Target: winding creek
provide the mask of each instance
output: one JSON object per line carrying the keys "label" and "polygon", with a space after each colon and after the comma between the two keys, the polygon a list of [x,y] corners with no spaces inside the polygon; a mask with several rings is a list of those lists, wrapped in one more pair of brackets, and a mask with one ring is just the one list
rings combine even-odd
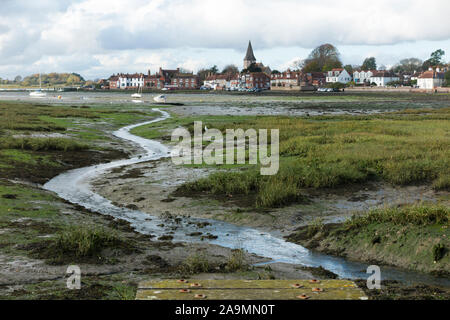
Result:
{"label": "winding creek", "polygon": [[[71,170],[57,176],[44,185],[45,189],[54,192],[67,201],[80,205],[90,210],[130,222],[137,232],[150,235],[161,236],[167,233],[168,228],[173,229],[173,241],[186,242],[195,242],[200,240],[185,235],[197,231],[196,223],[201,222],[211,223],[202,230],[218,237],[217,239],[203,240],[213,244],[229,248],[241,248],[249,252],[273,260],[270,262],[280,262],[305,265],[315,267],[321,266],[337,274],[342,278],[368,278],[366,271],[368,264],[349,261],[345,259],[312,252],[301,246],[287,241],[272,234],[255,229],[209,219],[199,219],[191,218],[190,221],[172,222],[140,211],[114,206],[111,201],[92,191],[90,181],[111,169],[159,159],[170,156],[170,151],[168,147],[157,141],[145,139],[131,134],[130,130],[136,127],[165,120],[171,116],[167,112],[157,109],[152,109],[161,113],[159,118],[149,121],[124,127],[113,133],[117,138],[127,140],[139,146],[141,151],[132,158]],[[382,279],[393,279],[408,282],[419,282],[450,287],[450,279],[437,278],[424,274],[387,267],[381,267]]]}

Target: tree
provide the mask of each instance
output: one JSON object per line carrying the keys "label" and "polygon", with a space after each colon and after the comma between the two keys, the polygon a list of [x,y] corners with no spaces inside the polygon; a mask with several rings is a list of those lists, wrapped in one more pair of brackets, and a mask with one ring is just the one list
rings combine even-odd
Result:
{"label": "tree", "polygon": [[218,69],[217,65],[214,65],[214,66],[209,69],[209,70],[212,74],[216,74],[218,73]]}
{"label": "tree", "polygon": [[275,69],[276,70],[272,70],[271,73],[272,74],[281,74],[281,72]]}
{"label": "tree", "polygon": [[431,53],[431,58],[429,59],[432,66],[437,66],[441,64],[442,62],[442,58],[445,54],[445,51],[441,50],[443,49],[439,49]]}
{"label": "tree", "polygon": [[302,70],[304,66],[304,60],[299,60],[301,59],[297,60],[296,60],[291,63],[290,68],[293,70]]}
{"label": "tree", "polygon": [[247,68],[242,70],[243,73],[250,72],[262,72],[262,69],[259,67],[254,63],[253,63]]}
{"label": "tree", "polygon": [[369,57],[365,59],[361,67],[364,70],[375,70],[377,69],[376,58],[374,57]]}
{"label": "tree", "polygon": [[351,65],[345,65],[344,68],[349,74],[350,75],[354,74],[353,73],[353,66]]}
{"label": "tree", "polygon": [[313,50],[303,64],[303,72],[325,72],[330,70],[334,68],[341,68],[342,64],[340,60],[340,55],[336,47],[330,44],[323,44]]}
{"label": "tree", "polygon": [[201,82],[202,82],[207,78],[210,73],[210,70],[208,69],[203,69],[205,68],[198,70],[197,74]]}
{"label": "tree", "polygon": [[417,58],[405,58],[407,59],[403,59],[391,69],[395,72],[412,74],[417,71],[420,70],[423,64],[423,61]]}
{"label": "tree", "polygon": [[239,73],[239,71],[238,67],[233,64],[231,64],[226,66],[225,66],[223,70],[222,69],[222,74],[231,74],[233,75]]}
{"label": "tree", "polygon": [[14,82],[19,83],[22,81],[22,77],[19,75],[15,77]]}

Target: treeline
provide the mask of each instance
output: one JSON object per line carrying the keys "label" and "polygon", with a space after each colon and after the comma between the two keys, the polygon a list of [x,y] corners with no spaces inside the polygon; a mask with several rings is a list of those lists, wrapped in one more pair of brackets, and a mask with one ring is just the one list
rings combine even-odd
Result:
{"label": "treeline", "polygon": [[[354,70],[360,69],[365,70],[387,70],[388,68],[383,65],[378,65],[375,57],[368,57],[363,60],[362,64],[352,64],[343,65],[338,49],[331,44],[323,44],[314,49],[305,60],[296,60],[291,66],[291,69],[300,70],[306,73],[313,72],[326,72],[331,70],[334,68],[345,68],[349,74],[352,74]],[[431,53],[430,58],[424,61],[415,57],[402,59],[388,70],[398,73],[406,73],[411,74],[415,72],[420,72],[428,70],[431,67],[443,67],[448,66],[443,59],[445,55],[445,51],[439,49]]]}
{"label": "treeline", "polygon": [[[87,82],[80,74],[74,73],[51,73],[47,74],[41,74],[42,87],[48,87],[66,85],[66,86],[83,85]],[[33,74],[22,79],[22,76],[16,76],[14,80],[1,80],[0,78],[0,83],[5,84],[14,84],[22,86],[38,86],[40,82],[39,79],[39,74]]]}

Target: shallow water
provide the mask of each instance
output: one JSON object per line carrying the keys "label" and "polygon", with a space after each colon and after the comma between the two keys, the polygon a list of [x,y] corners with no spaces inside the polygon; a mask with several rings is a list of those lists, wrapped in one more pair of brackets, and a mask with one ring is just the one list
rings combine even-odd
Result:
{"label": "shallow water", "polygon": [[[330,96],[317,94],[291,97],[267,94],[262,95],[244,94],[246,95],[197,93],[193,94],[177,94],[165,93],[168,103],[183,103],[187,107],[177,107],[172,110],[182,114],[186,112],[190,115],[287,115],[300,116],[309,115],[362,114],[370,114],[396,110],[403,108],[425,107],[423,104],[414,104],[396,98],[386,100],[386,98],[363,98],[359,101],[355,101],[355,97],[343,95]],[[160,94],[144,93],[143,99],[136,101],[131,97],[132,91],[124,92],[95,91],[91,92],[48,92],[46,97],[30,97],[29,92],[19,91],[0,91],[0,100],[11,100],[32,102],[48,104],[90,105],[97,103],[105,105],[110,104],[130,104],[145,105],[154,104],[153,98]],[[393,99],[395,100],[395,104],[391,104]]]}
{"label": "shallow water", "polygon": [[[283,262],[317,267],[322,266],[344,278],[368,278],[366,271],[368,264],[348,261],[342,258],[329,256],[312,252],[299,245],[288,242],[274,234],[264,232],[251,228],[237,226],[224,222],[207,219],[197,219],[191,218],[187,221],[176,222],[150,215],[141,211],[118,207],[112,204],[110,200],[106,199],[92,191],[90,181],[109,170],[115,168],[168,157],[170,153],[168,147],[157,141],[149,140],[131,134],[130,130],[139,126],[164,120],[169,117],[169,113],[157,109],[153,110],[161,112],[162,116],[153,120],[138,124],[127,126],[113,133],[118,138],[130,141],[138,145],[142,149],[141,153],[132,158],[68,171],[54,178],[44,185],[45,189],[55,192],[62,198],[104,215],[108,215],[128,221],[140,233],[158,236],[173,232],[174,241],[187,242],[197,242],[201,240],[185,235],[197,231],[196,222],[207,222],[212,223],[201,230],[204,234],[209,233],[219,237],[214,240],[203,240],[207,242],[229,248],[241,248],[251,253],[271,259],[275,262]],[[424,274],[404,271],[393,268],[381,267],[382,279],[389,279],[402,280],[408,282],[419,282],[444,286],[450,286],[450,280],[437,278]],[[162,223],[165,227],[159,227]]]}

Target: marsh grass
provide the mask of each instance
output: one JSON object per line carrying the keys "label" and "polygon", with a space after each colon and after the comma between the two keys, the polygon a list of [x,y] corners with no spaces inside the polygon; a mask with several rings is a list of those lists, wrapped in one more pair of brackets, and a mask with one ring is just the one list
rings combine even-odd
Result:
{"label": "marsh grass", "polygon": [[211,268],[210,264],[206,256],[203,254],[195,253],[197,254],[190,255],[179,267],[179,271],[183,274],[193,274],[209,272]]}
{"label": "marsh grass", "polygon": [[450,217],[450,209],[443,205],[433,205],[422,204],[418,205],[412,205],[401,207],[384,208],[371,210],[367,213],[362,215],[354,216],[345,223],[348,228],[360,228],[375,223],[389,223],[402,226],[410,224],[421,226],[438,225],[449,225]]}
{"label": "marsh grass", "polygon": [[43,151],[76,151],[85,150],[90,147],[86,144],[80,143],[71,139],[67,138],[40,138],[34,137],[30,138],[26,137],[22,138],[16,138],[10,137],[8,138],[0,138],[0,149],[18,149],[22,150]]}
{"label": "marsh grass", "polygon": [[114,247],[119,245],[124,242],[118,235],[109,231],[103,229],[93,228],[85,226],[77,226],[59,233],[56,238],[54,248],[59,255],[62,256],[66,255],[80,258],[89,257],[93,257],[101,254],[101,251],[107,248]]}
{"label": "marsh grass", "polygon": [[231,253],[226,263],[225,268],[226,271],[231,272],[246,271],[249,269],[249,265],[246,260],[245,257],[245,253],[243,249],[236,249],[231,251]]}
{"label": "marsh grass", "polygon": [[256,194],[255,206],[268,207],[282,206],[302,199],[302,189],[334,188],[355,183],[362,183],[374,180],[382,180],[395,185],[406,185],[422,183],[430,183],[437,189],[448,189],[449,183],[448,169],[450,165],[450,107],[437,109],[403,110],[397,112],[373,115],[353,116],[289,117],[282,116],[252,117],[248,118],[232,117],[213,122],[208,126],[222,130],[241,128],[245,130],[249,128],[260,129],[280,129],[280,170],[274,177],[257,177],[256,168],[237,173],[223,172],[184,185],[185,190],[200,191],[215,194],[233,193],[238,194]]}

